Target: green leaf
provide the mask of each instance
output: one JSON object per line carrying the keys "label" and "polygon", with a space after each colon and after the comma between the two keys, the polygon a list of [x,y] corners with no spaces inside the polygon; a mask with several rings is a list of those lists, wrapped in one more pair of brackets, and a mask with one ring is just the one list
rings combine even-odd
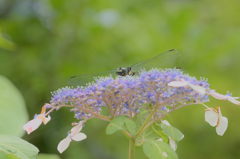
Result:
{"label": "green leaf", "polygon": [[181,131],[176,128],[172,126],[169,126],[163,123],[161,123],[161,127],[165,133],[166,134],[170,137],[175,141],[177,142],[181,140],[183,137],[183,135]]}
{"label": "green leaf", "polygon": [[0,109],[1,107],[0,116],[0,134],[4,134],[17,136],[21,137],[24,133],[24,131],[22,128],[24,124],[28,121],[28,115],[23,97],[19,91],[8,79],[3,76],[0,75]]}
{"label": "green leaf", "polygon": [[11,41],[7,39],[2,35],[1,30],[0,28],[0,47],[10,51],[14,51],[16,49],[16,45]]}
{"label": "green leaf", "polygon": [[143,150],[147,157],[149,157],[151,159],[178,159],[178,157],[176,153],[169,145],[164,142],[155,140],[150,140],[152,141],[148,141],[143,144]]}
{"label": "green leaf", "polygon": [[141,127],[148,117],[150,113],[149,112],[149,111],[144,109],[140,109],[140,113],[134,116],[133,120],[134,120],[136,124],[136,128],[137,130]]}
{"label": "green leaf", "polygon": [[12,154],[6,154],[2,152],[0,152],[0,159],[19,159],[19,157],[15,156]]}
{"label": "green leaf", "polygon": [[160,131],[156,134],[160,135],[158,136],[163,139],[163,142],[168,143],[169,142],[169,138],[164,132]]}
{"label": "green leaf", "polygon": [[[159,135],[153,130],[151,126],[146,129],[137,137],[136,146],[140,146],[145,142],[149,140],[158,139],[159,137]],[[139,130],[140,128],[146,120],[148,117],[150,113],[150,112],[144,109],[141,109],[139,114],[137,114],[134,118],[134,120],[137,126],[136,125],[136,130]]]}
{"label": "green leaf", "polygon": [[159,125],[158,122],[155,122],[155,123],[151,125],[152,129],[156,132],[157,135],[158,133],[159,138],[162,138],[163,142],[168,143],[169,139],[169,138],[162,130],[161,125],[161,121]]}
{"label": "green leaf", "polygon": [[154,140],[159,138],[159,135],[150,127],[149,127],[145,130],[137,137],[136,146],[140,146],[145,142],[150,140]]}
{"label": "green leaf", "polygon": [[133,135],[134,138],[136,135],[136,123],[132,120],[126,117],[125,117],[124,121],[124,125],[126,129],[129,133]]}
{"label": "green leaf", "polygon": [[119,117],[114,118],[109,124],[106,129],[106,133],[107,135],[112,134],[119,130],[125,130],[124,125],[124,120],[125,122],[124,118],[126,117],[122,116],[117,116]]}
{"label": "green leaf", "polygon": [[137,115],[141,115],[140,116],[145,114],[150,112],[148,111],[150,110],[143,109],[145,108],[141,108],[139,109],[140,113]]}
{"label": "green leaf", "polygon": [[38,148],[22,139],[18,137],[14,136],[4,135],[0,135],[0,151],[1,151],[7,154],[12,154],[22,159],[36,159],[36,156],[39,151]]}
{"label": "green leaf", "polygon": [[57,155],[53,154],[38,154],[37,157],[39,159],[59,159],[61,158]]}

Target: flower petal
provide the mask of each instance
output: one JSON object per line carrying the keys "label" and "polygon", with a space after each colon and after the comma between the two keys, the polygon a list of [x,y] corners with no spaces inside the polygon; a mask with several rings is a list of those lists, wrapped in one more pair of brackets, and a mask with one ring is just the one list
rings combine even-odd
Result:
{"label": "flower petal", "polygon": [[240,105],[240,101],[236,100],[238,98],[233,97],[231,98],[228,99],[228,100],[233,103],[237,105]]}
{"label": "flower petal", "polygon": [[177,148],[177,145],[175,141],[170,137],[169,138],[169,143],[171,147],[172,147],[175,152]]}
{"label": "flower petal", "polygon": [[169,122],[167,120],[163,120],[162,123],[166,125],[171,126]]}
{"label": "flower petal", "polygon": [[76,135],[72,136],[71,137],[72,140],[76,141],[80,141],[85,139],[88,137],[83,133],[77,133]]}
{"label": "flower petal", "polygon": [[212,126],[216,126],[218,121],[218,117],[219,118],[217,111],[216,113],[213,108],[210,108],[205,110],[206,111],[205,114],[205,121],[207,122]]}
{"label": "flower petal", "polygon": [[44,115],[41,114],[37,116],[38,119],[39,117],[42,121],[45,126],[51,119],[52,118],[48,115],[47,119]]}
{"label": "flower petal", "polygon": [[47,118],[46,117],[44,122],[43,122],[45,126],[51,119],[50,115],[49,114]]}
{"label": "flower petal", "polygon": [[29,134],[35,130],[41,125],[42,121],[40,118],[36,117],[35,119],[31,120],[23,126],[23,129],[27,131],[28,135]]}
{"label": "flower petal", "polygon": [[223,95],[213,91],[212,91],[208,93],[210,95],[217,99],[224,100],[228,100],[229,96]]}
{"label": "flower petal", "polygon": [[191,83],[188,84],[189,86],[190,87],[197,92],[204,95],[206,92],[206,88],[196,85],[190,84]]}
{"label": "flower petal", "polygon": [[168,82],[168,86],[177,87],[184,87],[188,85],[188,83],[183,81],[173,81],[169,83]]}
{"label": "flower petal", "polygon": [[233,103],[237,105],[240,105],[240,101],[235,100],[239,98],[240,97],[232,97],[227,95],[223,95],[219,93],[212,91],[208,93],[210,95],[217,99],[224,100],[228,100]]}
{"label": "flower petal", "polygon": [[81,131],[83,122],[81,120],[78,125],[74,126],[71,130],[71,134],[76,134]]}
{"label": "flower petal", "polygon": [[216,131],[218,135],[222,136],[225,132],[227,129],[228,123],[228,119],[225,117],[221,117],[218,125],[216,128]]}
{"label": "flower petal", "polygon": [[61,141],[60,142],[58,145],[57,150],[61,153],[65,151],[68,147],[71,141],[71,139],[69,136],[67,137]]}

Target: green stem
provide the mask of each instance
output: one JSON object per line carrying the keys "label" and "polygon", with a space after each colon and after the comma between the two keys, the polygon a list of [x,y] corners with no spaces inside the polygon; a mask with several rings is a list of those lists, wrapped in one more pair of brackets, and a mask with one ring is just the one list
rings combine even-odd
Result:
{"label": "green stem", "polygon": [[136,134],[136,138],[141,134],[147,124],[151,118],[155,111],[152,111],[149,115],[148,117],[140,128],[137,132]]}
{"label": "green stem", "polygon": [[129,140],[129,155],[128,159],[134,159],[135,155],[135,139],[133,138]]}

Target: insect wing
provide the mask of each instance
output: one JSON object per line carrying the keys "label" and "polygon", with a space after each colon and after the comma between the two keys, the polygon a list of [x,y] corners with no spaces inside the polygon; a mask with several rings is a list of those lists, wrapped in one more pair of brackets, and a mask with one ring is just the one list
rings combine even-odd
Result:
{"label": "insect wing", "polygon": [[161,68],[166,66],[175,61],[181,54],[178,50],[174,49],[167,51],[156,56],[152,58],[138,63],[132,66],[131,69],[133,72],[137,72],[142,69],[148,70],[152,68]]}
{"label": "insect wing", "polygon": [[95,81],[94,78],[103,76],[107,76],[112,75],[110,76],[115,77],[117,76],[116,71],[117,70],[113,70],[111,71],[103,72],[94,74],[90,74],[80,75],[74,76],[70,78],[67,80],[67,84],[70,85],[85,86],[87,84]]}

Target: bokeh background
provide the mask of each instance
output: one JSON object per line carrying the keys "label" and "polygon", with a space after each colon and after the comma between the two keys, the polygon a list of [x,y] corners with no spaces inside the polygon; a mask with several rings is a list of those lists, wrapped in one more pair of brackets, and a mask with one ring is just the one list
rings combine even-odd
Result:
{"label": "bokeh background", "polygon": [[[135,1],[123,0],[119,1],[113,0],[102,1],[98,0],[20,0],[0,0],[0,74],[10,79],[19,90],[23,94],[30,119],[32,119],[35,113],[39,113],[42,106],[50,101],[52,92],[66,85],[66,80],[73,75],[93,73],[111,70],[123,66],[129,66],[135,63],[157,55],[172,48],[180,50],[183,54],[176,65],[183,68],[192,76],[208,78],[211,88],[223,94],[229,90],[235,96],[240,96],[240,0],[170,0],[166,1],[156,0],[145,0]],[[206,105],[214,107],[221,106],[222,114],[229,119],[229,127],[223,137],[217,135],[214,128],[204,121],[204,107],[199,105],[188,106],[171,114],[170,123],[182,131],[185,137],[178,145],[177,153],[180,159],[196,159],[209,158],[213,159],[240,158],[240,130],[239,126],[240,114],[240,107],[226,101],[221,101],[211,98],[211,102]],[[66,133],[71,127],[71,123],[75,121],[68,108],[64,108],[52,114],[52,120],[46,126],[42,126],[30,135],[26,135],[22,138],[39,147],[41,153],[59,154],[62,159],[122,159],[128,157],[128,142],[121,133],[109,136],[105,135],[106,122],[95,119],[89,121],[83,131],[89,137],[85,140],[80,142],[72,142],[67,151],[60,155],[56,148],[59,141],[66,137]],[[136,159],[142,159],[147,158],[139,147],[136,151]]]}

